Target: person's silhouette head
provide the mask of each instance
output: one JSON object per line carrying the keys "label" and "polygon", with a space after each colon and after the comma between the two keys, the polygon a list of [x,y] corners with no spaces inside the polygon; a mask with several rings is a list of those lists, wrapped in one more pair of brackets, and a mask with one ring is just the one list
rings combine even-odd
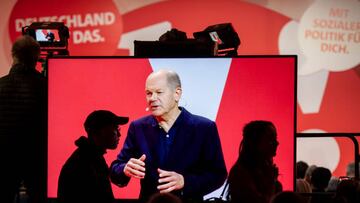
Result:
{"label": "person's silhouette head", "polygon": [[23,64],[28,67],[31,68],[35,68],[36,63],[39,58],[40,54],[40,46],[38,42],[33,38],[30,36],[26,35],[18,38],[14,43],[11,51],[13,60],[13,64],[17,64],[18,63]]}
{"label": "person's silhouette head", "polygon": [[98,146],[104,149],[115,149],[118,145],[120,134],[118,127],[118,125],[122,125],[128,123],[128,117],[122,117],[118,116],[111,112],[106,110],[97,110],[88,115],[84,124],[85,129],[88,135],[88,138],[94,142]]}
{"label": "person's silhouette head", "polygon": [[252,121],[246,125],[243,129],[243,137],[239,151],[239,157],[265,160],[263,159],[272,159],[276,154],[277,147],[278,145],[276,128],[271,122],[267,121],[257,120],[259,121]]}
{"label": "person's silhouette head", "polygon": [[310,165],[307,169],[305,173],[305,175],[304,179],[310,184],[311,184],[311,178],[313,171],[318,167],[315,165]]}
{"label": "person's silhouette head", "polygon": [[[355,163],[353,162],[351,162],[347,164],[346,169],[346,176],[351,177],[355,177]],[[359,167],[359,174],[360,172],[360,163],[358,163]]]}
{"label": "person's silhouette head", "polygon": [[271,203],[290,203],[288,202],[295,203],[306,203],[306,202],[305,198],[298,194],[294,192],[290,191],[285,191],[280,193],[279,193],[276,195],[274,197],[271,201]]}
{"label": "person's silhouette head", "polygon": [[170,193],[155,193],[155,194],[151,196],[147,203],[182,203],[181,199],[178,197]]}
{"label": "person's silhouette head", "polygon": [[[354,179],[345,179],[347,180],[342,180],[339,184],[336,190],[335,200],[343,200],[343,202],[350,203],[352,203],[359,202],[360,198],[360,183],[358,180]],[[336,202],[340,202],[342,201],[338,201]]]}
{"label": "person's silhouette head", "polygon": [[306,171],[308,167],[309,167],[307,163],[303,161],[298,161],[296,164],[296,178],[299,179],[303,179],[305,176]]}
{"label": "person's silhouette head", "polygon": [[277,133],[274,125],[270,121],[256,120],[245,125],[243,129],[243,138],[240,145],[239,152],[239,156],[233,167],[230,170],[228,179],[229,183],[229,194],[232,202],[269,202],[271,198],[276,192],[280,192],[282,189],[281,183],[277,180],[279,172],[277,166],[273,163],[273,158],[276,154],[278,144],[277,137]]}
{"label": "person's silhouette head", "polygon": [[329,181],[331,177],[331,171],[328,169],[324,167],[316,167],[312,173],[311,179],[311,183],[313,187],[313,189],[321,191],[325,191],[325,190],[328,185]]}

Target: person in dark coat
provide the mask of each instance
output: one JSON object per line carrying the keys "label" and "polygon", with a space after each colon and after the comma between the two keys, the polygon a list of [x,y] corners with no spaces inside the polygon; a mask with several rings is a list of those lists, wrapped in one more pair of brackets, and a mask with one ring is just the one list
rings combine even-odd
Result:
{"label": "person in dark coat", "polygon": [[0,202],[13,202],[16,195],[19,191],[20,185],[24,186],[29,197],[28,202],[41,203],[46,201],[46,135],[47,131],[46,127],[47,97],[47,89],[46,78],[36,70],[36,64],[40,54],[40,46],[31,36],[22,36],[14,42],[11,50],[13,62],[9,74],[0,79],[0,159],[1,163],[0,172]]}
{"label": "person in dark coat", "polygon": [[128,117],[120,117],[109,111],[105,110],[97,110],[88,115],[84,124],[85,129],[88,137],[82,136],[77,140],[75,142],[77,148],[63,166],[59,177],[58,186],[58,199],[60,203],[90,202],[93,203],[114,203],[114,198],[109,178],[109,168],[103,156],[106,152],[107,149],[116,149],[119,141],[120,133],[117,125],[125,125],[128,121]]}

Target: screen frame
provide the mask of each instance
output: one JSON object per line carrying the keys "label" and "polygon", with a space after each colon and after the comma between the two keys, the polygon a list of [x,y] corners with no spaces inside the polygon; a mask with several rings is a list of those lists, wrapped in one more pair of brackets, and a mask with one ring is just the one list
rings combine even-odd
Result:
{"label": "screen frame", "polygon": [[[294,117],[293,122],[294,120],[293,127],[293,164],[293,186],[292,190],[295,191],[296,187],[296,144],[297,122],[297,87],[298,65],[298,55],[241,55],[239,56],[233,56],[229,57],[225,56],[208,56],[202,57],[197,56],[193,57],[189,56],[169,57],[164,57],[154,56],[150,57],[128,56],[51,56],[46,59],[46,70],[49,74],[51,70],[48,69],[49,60],[56,59],[133,59],[131,58],[138,59],[177,59],[188,58],[193,59],[200,58],[198,59],[213,58],[290,58],[294,59],[294,85],[293,83],[294,91],[294,99],[293,97],[294,102],[293,107]],[[54,199],[58,199],[56,198],[48,197],[48,165],[49,167],[48,158],[48,149],[49,145],[47,136],[46,155],[46,168],[47,166],[46,175],[46,196],[48,200]],[[136,199],[120,199],[123,200],[129,200],[131,201]],[[47,111],[49,108],[47,106]],[[47,128],[47,133],[49,130]]]}

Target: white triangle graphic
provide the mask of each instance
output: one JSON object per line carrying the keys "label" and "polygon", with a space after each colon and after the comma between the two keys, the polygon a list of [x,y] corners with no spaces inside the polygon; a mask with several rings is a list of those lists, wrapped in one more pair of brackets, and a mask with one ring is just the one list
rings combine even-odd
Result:
{"label": "white triangle graphic", "polygon": [[154,72],[160,69],[168,69],[173,70],[179,74],[182,84],[183,93],[182,98],[180,101],[180,106],[182,106],[194,114],[200,115],[215,121],[226,81],[231,62],[231,58],[180,58],[174,59],[165,58],[161,59],[149,59]]}

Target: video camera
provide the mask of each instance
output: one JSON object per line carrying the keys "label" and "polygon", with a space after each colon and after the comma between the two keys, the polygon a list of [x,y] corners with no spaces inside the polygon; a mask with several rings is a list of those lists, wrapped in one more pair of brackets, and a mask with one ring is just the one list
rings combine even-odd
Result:
{"label": "video camera", "polygon": [[69,31],[63,22],[35,22],[28,26],[22,27],[22,35],[26,35],[30,36],[36,40],[40,45],[40,51],[41,51],[39,60],[42,64],[42,72],[46,77],[47,67],[47,58],[50,56],[68,56],[69,54],[68,47]]}
{"label": "video camera", "polygon": [[22,28],[22,35],[28,35],[34,38],[40,45],[41,51],[45,51],[49,53],[58,52],[58,55],[68,55],[68,49],[69,29],[65,26],[63,22],[33,22],[30,26],[26,26]]}
{"label": "video camera", "polygon": [[200,41],[210,42],[211,41],[216,42],[217,46],[217,55],[220,56],[237,56],[238,54],[237,52],[238,48],[241,43],[240,39],[237,33],[234,29],[231,23],[221,23],[223,24],[218,24],[210,26],[209,26],[203,31],[193,33],[194,38]]}
{"label": "video camera", "polygon": [[237,50],[241,42],[237,33],[234,29],[231,23],[223,23],[209,26],[203,31],[193,33],[194,39],[187,39],[186,33],[173,28],[162,35],[158,41],[144,41],[134,40],[134,55],[141,57],[200,57],[223,56],[238,56]]}

